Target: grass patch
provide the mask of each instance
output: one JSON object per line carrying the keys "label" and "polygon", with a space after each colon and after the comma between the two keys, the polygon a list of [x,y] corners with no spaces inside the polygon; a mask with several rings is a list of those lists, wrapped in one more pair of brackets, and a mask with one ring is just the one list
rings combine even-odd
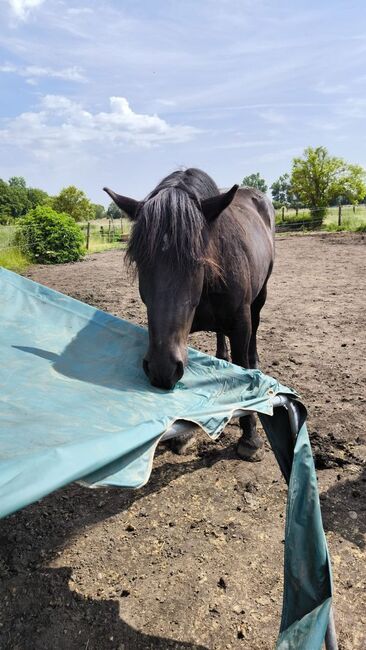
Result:
{"label": "grass patch", "polygon": [[352,206],[342,206],[341,221],[341,225],[338,227],[338,207],[328,207],[322,225],[316,220],[316,212],[313,218],[308,209],[299,209],[297,215],[294,209],[285,210],[282,219],[282,210],[276,210],[276,228],[278,232],[285,231],[303,231],[319,229],[326,231],[335,232],[347,231],[352,232],[366,232],[366,205],[358,205],[354,210]]}
{"label": "grass patch", "polygon": [[91,254],[105,251],[115,249],[121,249],[125,247],[125,244],[117,241],[111,242],[104,241],[100,238],[95,238],[91,237],[89,243],[89,247],[87,251],[86,250],[87,254]]}
{"label": "grass patch", "polygon": [[14,239],[16,230],[16,226],[0,226],[0,266],[12,271],[20,273],[24,272],[31,264],[30,260],[20,251],[18,246],[14,246]]}
{"label": "grass patch", "polygon": [[[113,249],[118,249],[125,248],[125,242],[122,241],[122,237],[128,236],[129,231],[126,227],[126,221],[122,231],[120,220],[116,220],[115,222],[108,222],[104,223],[104,220],[97,220],[99,221],[90,222],[90,229],[89,246],[86,254],[101,252]],[[84,233],[85,241],[87,240],[87,223],[82,223],[80,225]]]}
{"label": "grass patch", "polygon": [[0,250],[11,245],[13,244],[14,239],[16,230],[16,226],[0,226]]}
{"label": "grass patch", "polygon": [[9,247],[2,250],[0,248],[0,266],[12,271],[20,273],[24,272],[29,267],[31,263],[29,259],[16,247]]}

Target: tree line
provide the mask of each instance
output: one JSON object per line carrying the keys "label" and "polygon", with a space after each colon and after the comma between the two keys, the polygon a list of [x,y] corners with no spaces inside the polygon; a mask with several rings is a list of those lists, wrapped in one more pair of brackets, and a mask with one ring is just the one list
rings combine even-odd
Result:
{"label": "tree line", "polygon": [[[325,214],[328,206],[346,204],[355,204],[366,202],[366,172],[360,165],[348,163],[341,158],[331,156],[325,147],[320,146],[316,148],[307,147],[302,156],[293,159],[291,172],[282,174],[270,187],[273,202],[276,207],[297,208],[307,207],[320,220]],[[0,178],[0,224],[10,224],[23,217],[30,211],[39,206],[47,206],[59,213],[66,213],[77,222],[98,219],[106,216],[113,219],[123,216],[118,207],[112,202],[106,210],[103,205],[92,203],[83,191],[72,185],[62,189],[58,195],[52,196],[38,188],[28,187],[24,178],[13,176],[6,182]],[[258,172],[245,177],[242,182],[242,186],[251,186],[265,192],[269,189],[266,182]]]}
{"label": "tree line", "polygon": [[[305,149],[303,155],[293,159],[291,172],[282,174],[270,187],[273,202],[275,207],[298,208],[306,207],[315,215],[320,218],[325,215],[327,207],[334,205],[349,204],[355,204],[366,202],[366,173],[362,166],[348,163],[341,158],[331,156],[325,147],[320,146],[315,148],[309,147]],[[258,173],[254,173],[244,178],[241,185],[254,187],[264,192],[268,190],[266,182]]]}
{"label": "tree line", "polygon": [[49,207],[59,213],[65,213],[72,217],[76,222],[93,220],[102,218],[106,216],[112,218],[117,218],[121,216],[121,212],[112,202],[106,211],[103,205],[92,203],[83,191],[72,185],[62,189],[59,194],[55,196],[51,196],[43,190],[38,188],[28,187],[25,178],[13,176],[7,182],[0,178],[0,224],[12,224],[38,206],[44,206]]}

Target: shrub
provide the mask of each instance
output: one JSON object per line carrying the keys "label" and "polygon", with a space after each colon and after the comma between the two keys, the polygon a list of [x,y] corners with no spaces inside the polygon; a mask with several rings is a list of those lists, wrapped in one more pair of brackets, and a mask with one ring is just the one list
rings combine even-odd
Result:
{"label": "shrub", "polygon": [[31,258],[32,262],[51,264],[77,261],[85,254],[84,237],[80,228],[70,216],[64,213],[59,213],[47,206],[37,206],[28,212],[25,217],[20,220],[16,236],[16,240],[22,252]]}

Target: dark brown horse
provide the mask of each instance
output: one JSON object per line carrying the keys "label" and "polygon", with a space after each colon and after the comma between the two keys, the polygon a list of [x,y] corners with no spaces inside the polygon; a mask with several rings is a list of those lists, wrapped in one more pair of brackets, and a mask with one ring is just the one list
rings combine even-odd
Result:
{"label": "dark brown horse", "polygon": [[[274,212],[271,203],[264,194],[252,188],[239,188],[236,184],[226,193],[220,193],[214,181],[205,173],[197,169],[175,172],[167,177],[141,202],[117,194],[107,188],[104,189],[134,223],[128,246],[127,257],[137,266],[140,295],[147,308],[149,335],[149,348],[142,365],[153,386],[171,390],[183,374],[187,358],[187,340],[190,332],[206,330],[217,332],[217,357],[224,359],[229,357],[225,336],[230,340],[232,362],[246,368],[257,368],[256,335],[261,311],[266,299],[266,286],[273,266],[274,250]],[[263,455],[262,441],[256,432],[254,414],[240,418],[242,434],[238,447],[239,456],[249,460],[260,460]]]}

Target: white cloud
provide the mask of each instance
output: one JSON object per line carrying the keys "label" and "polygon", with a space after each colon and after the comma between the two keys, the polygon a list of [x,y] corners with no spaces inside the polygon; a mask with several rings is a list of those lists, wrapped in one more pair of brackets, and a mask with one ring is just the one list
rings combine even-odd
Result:
{"label": "white cloud", "polygon": [[109,147],[127,144],[136,147],[149,147],[165,143],[182,143],[190,140],[199,133],[198,129],[183,125],[170,125],[156,114],[152,115],[134,113],[125,97],[110,97],[111,110],[107,112],[92,113],[84,109],[82,105],[63,96],[49,95],[42,98],[39,112],[25,112],[13,119],[7,120],[6,127],[0,131],[0,142],[6,145],[29,149],[38,157],[44,157],[48,152],[52,155],[58,151],[81,150],[89,144]]}
{"label": "white cloud", "polygon": [[35,84],[37,78],[56,78],[69,81],[80,82],[86,81],[86,79],[81,68],[77,66],[73,66],[65,68],[58,69],[45,66],[39,66],[31,65],[22,67],[11,64],[0,65],[0,72],[7,73],[12,73],[26,78],[28,83]]}
{"label": "white cloud", "polygon": [[31,11],[36,8],[43,4],[44,0],[8,0],[11,9],[17,18],[24,20],[26,19]]}

